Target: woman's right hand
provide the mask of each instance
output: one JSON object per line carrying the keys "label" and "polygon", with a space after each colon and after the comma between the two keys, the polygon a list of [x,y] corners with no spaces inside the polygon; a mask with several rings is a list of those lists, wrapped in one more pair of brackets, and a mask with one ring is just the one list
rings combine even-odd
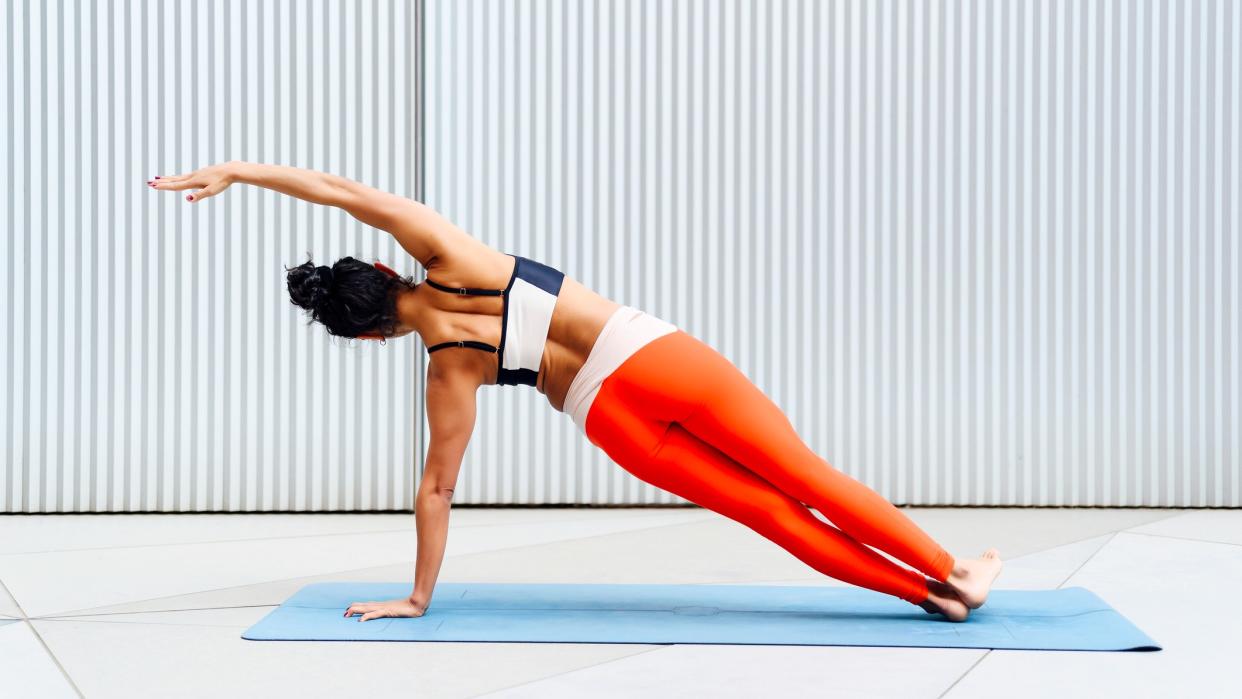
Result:
{"label": "woman's right hand", "polygon": [[238,161],[230,161],[208,166],[186,174],[157,177],[147,182],[154,190],[196,190],[186,196],[187,201],[196,202],[215,195],[223,191],[237,179],[239,169],[242,164]]}
{"label": "woman's right hand", "polygon": [[426,611],[428,604],[413,597],[377,602],[356,602],[351,604],[344,613],[344,617],[350,617],[356,614],[362,615],[359,621],[366,621],[376,618],[402,618],[421,617]]}

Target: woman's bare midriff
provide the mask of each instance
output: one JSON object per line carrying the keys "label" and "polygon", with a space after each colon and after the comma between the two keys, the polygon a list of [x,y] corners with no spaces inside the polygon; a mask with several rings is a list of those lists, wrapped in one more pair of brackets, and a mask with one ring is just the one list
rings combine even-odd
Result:
{"label": "woman's bare midriff", "polygon": [[[608,318],[621,304],[603,297],[566,274],[554,307],[535,388],[546,396],[555,410],[562,411],[569,386],[584,363]],[[499,347],[504,301],[499,297],[457,295],[419,284],[415,292],[418,302],[416,330],[428,347],[440,342],[474,339]],[[457,253],[446,259],[433,258],[427,268],[427,277],[437,282],[455,287],[502,289],[507,286],[516,260],[475,240],[468,254]],[[456,353],[449,361],[471,362],[482,372],[484,383],[496,384],[498,355],[469,348],[451,348],[437,353]]]}

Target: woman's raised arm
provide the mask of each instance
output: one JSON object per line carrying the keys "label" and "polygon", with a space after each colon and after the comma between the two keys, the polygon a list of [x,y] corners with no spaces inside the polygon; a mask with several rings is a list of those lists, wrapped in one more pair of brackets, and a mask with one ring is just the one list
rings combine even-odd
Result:
{"label": "woman's raised arm", "polygon": [[424,204],[336,175],[297,167],[237,161],[228,161],[180,175],[160,176],[147,182],[155,189],[180,191],[193,190],[185,197],[188,202],[195,203],[220,193],[233,183],[249,184],[266,188],[317,204],[339,207],[362,222],[390,233],[406,251],[425,267],[443,250],[449,237],[455,234],[466,235],[436,211]]}

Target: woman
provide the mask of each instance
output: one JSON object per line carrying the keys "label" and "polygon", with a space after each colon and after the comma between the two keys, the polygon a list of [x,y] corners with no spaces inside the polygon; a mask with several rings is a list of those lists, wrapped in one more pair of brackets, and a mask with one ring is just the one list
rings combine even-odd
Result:
{"label": "woman", "polygon": [[[451,498],[476,415],[476,392],[480,385],[533,385],[557,410],[568,413],[590,441],[637,478],[747,525],[827,576],[904,599],[930,612],[958,622],[983,603],[1003,564],[993,548],[977,559],[955,560],[897,508],[808,449],[782,411],[722,354],[666,321],[603,297],[552,267],[484,245],[423,204],[334,175],[299,168],[233,161],[170,177],[158,177],[147,184],[158,190],[186,191],[192,204],[216,195],[235,182],[265,187],[318,204],[340,207],[362,222],[389,232],[429,273],[423,285],[379,263],[369,264],[346,256],[329,267],[306,263],[287,271],[290,297],[333,335],[381,340],[417,333],[429,349],[426,394],[430,439],[415,508],[418,543],[414,589],[407,599],[353,603],[343,614],[361,619],[420,616],[428,609],[444,553]],[[900,566],[868,547],[875,547],[912,567]],[[837,526],[816,518],[808,508],[816,509]]]}

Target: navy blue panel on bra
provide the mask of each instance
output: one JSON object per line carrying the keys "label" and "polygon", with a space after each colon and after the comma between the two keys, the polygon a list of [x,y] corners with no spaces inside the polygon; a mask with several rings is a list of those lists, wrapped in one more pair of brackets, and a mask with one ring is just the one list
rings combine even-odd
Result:
{"label": "navy blue panel on bra", "polygon": [[537,371],[530,369],[513,369],[499,368],[497,376],[497,384],[502,385],[524,385],[537,386]]}
{"label": "navy blue panel on bra", "polygon": [[515,276],[553,295],[558,295],[564,279],[564,273],[545,264],[521,256],[513,255],[516,259]]}

